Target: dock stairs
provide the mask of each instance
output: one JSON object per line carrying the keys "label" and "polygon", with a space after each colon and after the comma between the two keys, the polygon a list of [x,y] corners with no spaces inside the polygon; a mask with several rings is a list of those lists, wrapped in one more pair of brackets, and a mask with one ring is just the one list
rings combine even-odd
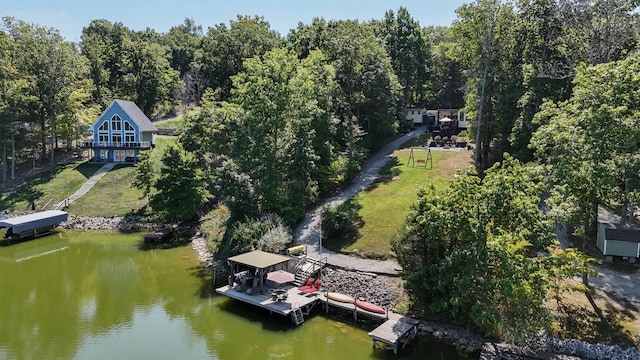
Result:
{"label": "dock stairs", "polygon": [[297,264],[292,272],[295,274],[295,278],[294,283],[296,286],[300,286],[306,283],[307,279],[311,277],[315,277],[317,278],[316,274],[325,266],[327,262],[327,258],[317,259],[312,258],[305,255],[305,256],[300,257],[300,262]]}
{"label": "dock stairs", "polygon": [[297,306],[292,310],[291,315],[293,321],[297,326],[302,324],[303,322],[304,324],[304,316],[300,307]]}

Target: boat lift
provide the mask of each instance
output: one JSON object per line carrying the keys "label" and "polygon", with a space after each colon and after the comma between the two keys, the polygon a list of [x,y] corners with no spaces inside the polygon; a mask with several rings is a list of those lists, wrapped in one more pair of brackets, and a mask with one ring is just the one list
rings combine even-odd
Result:
{"label": "boat lift", "polygon": [[67,220],[68,216],[68,212],[57,210],[46,210],[48,211],[37,212],[32,214],[0,220],[0,228],[8,228],[3,238],[9,238],[17,240],[29,238],[35,238],[53,233],[56,227],[59,223]]}

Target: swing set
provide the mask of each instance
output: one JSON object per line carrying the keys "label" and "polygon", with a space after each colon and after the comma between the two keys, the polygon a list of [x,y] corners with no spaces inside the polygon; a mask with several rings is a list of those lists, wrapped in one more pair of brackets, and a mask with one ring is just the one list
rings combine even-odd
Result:
{"label": "swing set", "polygon": [[[427,168],[427,164],[429,164],[429,169],[433,169],[433,165],[431,149],[425,148],[417,148],[411,147],[408,161],[407,166],[411,165],[413,167],[417,167],[415,166],[422,167]],[[426,152],[426,157],[423,159],[416,159],[416,155],[415,152]]]}

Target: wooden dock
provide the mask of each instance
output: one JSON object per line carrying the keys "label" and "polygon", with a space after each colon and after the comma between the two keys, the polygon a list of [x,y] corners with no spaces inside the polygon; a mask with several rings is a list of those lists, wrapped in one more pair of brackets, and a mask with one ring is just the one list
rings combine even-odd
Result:
{"label": "wooden dock", "polygon": [[296,287],[289,286],[284,288],[287,292],[287,296],[286,300],[280,301],[274,300],[269,292],[265,290],[265,294],[261,294],[253,289],[247,293],[247,289],[243,288],[237,288],[227,285],[216,289],[217,293],[255,306],[263,308],[273,313],[285,316],[291,316],[293,321],[298,325],[302,322],[298,320],[301,315],[308,315],[310,311],[318,301],[318,297],[313,295],[311,296],[300,295]]}
{"label": "wooden dock", "polygon": [[364,310],[358,307],[353,303],[348,303],[336,301],[329,299],[322,293],[318,297],[319,301],[322,301],[325,311],[328,312],[330,306],[333,307],[352,312],[355,321],[357,321],[359,315],[368,317],[373,318],[379,320],[387,320],[390,313],[388,310],[385,314],[376,313]]}
{"label": "wooden dock", "polygon": [[367,334],[372,338],[372,347],[385,350],[392,350],[395,354],[406,346],[408,342],[416,336],[417,332],[417,320],[407,317],[395,314],[391,318],[375,329]]}
{"label": "wooden dock", "polygon": [[166,228],[158,231],[154,231],[149,233],[144,236],[144,243],[162,242],[166,241],[172,238],[174,234],[174,229],[172,228]]}

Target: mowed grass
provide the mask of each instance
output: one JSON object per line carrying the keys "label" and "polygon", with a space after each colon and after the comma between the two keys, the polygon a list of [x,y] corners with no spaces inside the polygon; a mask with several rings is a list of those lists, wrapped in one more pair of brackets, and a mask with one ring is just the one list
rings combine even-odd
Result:
{"label": "mowed grass", "polygon": [[[155,126],[160,129],[173,129],[175,130],[180,129],[184,126],[184,122],[185,114],[183,113],[171,118],[154,122]],[[187,110],[186,115],[192,114],[197,112],[200,108],[195,108]]]}
{"label": "mowed grass", "polygon": [[68,197],[81,187],[84,182],[100,168],[103,164],[95,163],[91,163],[85,162],[62,165],[57,166],[56,168],[38,175],[30,179],[25,183],[14,188],[5,188],[0,196],[0,208],[15,212],[23,212],[31,210],[31,202],[33,201],[37,210],[42,210],[44,206],[61,201]]}
{"label": "mowed grass", "polygon": [[[458,151],[444,151],[432,150],[433,168],[426,167],[407,165],[410,153],[410,149],[401,149],[393,153],[394,159],[381,172],[383,180],[376,183],[367,190],[357,195],[356,199],[362,207],[359,212],[363,220],[363,225],[359,232],[359,238],[354,241],[343,243],[340,251],[349,253],[357,252],[367,256],[378,258],[386,258],[391,255],[390,240],[398,233],[405,221],[411,206],[417,199],[417,189],[432,185],[438,188],[442,188],[450,182],[455,171],[468,168],[471,164],[472,153],[466,150]],[[425,160],[428,154],[424,151],[414,151],[415,160]]]}
{"label": "mowed grass", "polygon": [[[134,187],[133,184],[136,172],[136,167],[132,165],[118,165],[104,176],[88,193],[69,206],[69,212],[76,215],[85,216],[99,216],[124,215],[132,213],[143,213],[147,211],[146,207],[148,203],[148,198],[142,199],[142,191]],[[161,136],[156,138],[156,146],[152,151],[152,159],[156,164],[159,170],[162,155],[167,147],[176,142],[176,137]]]}
{"label": "mowed grass", "polygon": [[95,217],[99,216],[124,215],[136,212],[147,204],[147,199],[141,199],[143,192],[132,185],[136,170],[134,165],[118,165],[110,171],[99,181],[95,185],[88,193],[69,206],[68,211],[72,214],[83,216],[90,216]]}

